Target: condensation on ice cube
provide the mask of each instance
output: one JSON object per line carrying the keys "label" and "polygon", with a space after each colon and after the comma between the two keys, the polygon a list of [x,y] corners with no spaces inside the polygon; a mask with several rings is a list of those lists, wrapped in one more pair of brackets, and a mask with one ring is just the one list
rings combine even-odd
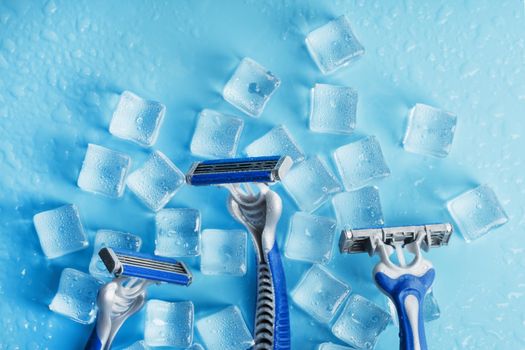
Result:
{"label": "condensation on ice cube", "polygon": [[247,235],[245,231],[241,230],[231,230],[207,229],[202,231],[201,244],[201,272],[206,275],[221,275],[242,276],[246,274],[247,266]]}
{"label": "condensation on ice cube", "polygon": [[254,344],[253,338],[238,307],[231,305],[217,312],[202,318],[196,321],[196,327],[205,347],[208,349],[233,350],[246,350],[251,348]]}
{"label": "condensation on ice cube", "polygon": [[105,247],[135,251],[139,251],[143,242],[139,236],[129,233],[111,230],[102,229],[97,231],[94,242],[94,251],[90,262],[89,269],[90,274],[98,278],[103,280],[111,278],[112,276],[108,271],[98,254],[99,250]]}
{"label": "condensation on ice cube", "polygon": [[343,134],[349,134],[353,132],[356,126],[356,114],[358,95],[356,91],[349,87],[338,86],[327,84],[316,84],[311,90],[309,127],[313,132]]}
{"label": "condensation on ice cube", "polygon": [[193,341],[194,313],[194,306],[191,301],[171,302],[160,300],[149,300],[146,305],[146,311],[144,337],[145,343],[149,346],[153,346],[157,347],[164,346],[183,348],[189,347]]}
{"label": "condensation on ice cube", "polygon": [[65,268],[62,272],[57,292],[49,305],[50,310],[63,315],[71,319],[76,322],[84,324],[90,324],[96,319],[97,307],[96,302],[98,290],[102,283],[90,275],[70,268]]}
{"label": "condensation on ice cube", "polygon": [[333,197],[332,201],[339,228],[354,229],[360,229],[378,227],[383,226],[384,222],[378,188],[374,186],[367,186],[357,190],[339,193]]}
{"label": "condensation on ice cube", "polygon": [[352,348],[340,345],[335,344],[333,343],[328,342],[320,344],[317,348],[317,350],[350,350],[354,348]]}
{"label": "condensation on ice cube", "polygon": [[125,185],[125,179],[132,160],[128,155],[94,144],[88,144],[87,150],[77,182],[78,186],[83,190],[111,197],[121,197],[124,191]]}
{"label": "condensation on ice cube", "polygon": [[145,344],[144,340],[139,340],[141,341],[137,341],[131,345],[123,349],[124,350],[151,350],[151,348]]}
{"label": "condensation on ice cube", "polygon": [[127,179],[127,186],[144,204],[154,211],[162,209],[171,199],[180,187],[184,184],[185,180],[184,174],[160,151],[154,151],[146,162],[141,167],[130,174]]}
{"label": "condensation on ice cube", "polygon": [[128,91],[124,91],[121,95],[117,106],[112,118],[109,129],[110,133],[117,137],[135,142],[142,146],[149,147],[153,145],[157,140],[160,129],[163,122],[166,108],[165,105],[155,101],[148,101]]}
{"label": "condensation on ice cube", "polygon": [[480,238],[492,230],[504,224],[508,221],[508,217],[493,190],[487,185],[482,185],[465,192],[451,200],[447,203],[448,211],[457,225],[461,234],[467,242]]}
{"label": "condensation on ice cube", "polygon": [[188,208],[171,208],[159,210],[156,215],[155,219],[156,227],[155,250],[156,255],[171,257],[183,257],[196,256],[200,254],[200,240],[201,218],[199,210]]}
{"label": "condensation on ice cube", "polygon": [[388,313],[375,304],[360,295],[354,294],[349,297],[344,309],[332,327],[332,331],[335,336],[352,346],[361,349],[373,349],[377,341],[378,337],[384,330],[390,322],[390,317]]}
{"label": "condensation on ice cube", "polygon": [[341,191],[342,187],[338,180],[321,159],[317,156],[312,156],[295,165],[282,180],[284,187],[294,200],[301,210],[312,212],[324,204],[333,194]]}
{"label": "condensation on ice cube", "polygon": [[280,85],[280,80],[271,72],[250,58],[244,58],[240,63],[233,75],[224,87],[223,92],[224,99],[245,113],[253,117],[259,117],[262,113],[267,103],[272,95]]}
{"label": "condensation on ice cube", "polygon": [[346,284],[337,278],[325,268],[320,265],[314,264],[303,276],[297,285],[290,294],[294,302],[302,309],[319,321],[323,323],[330,322],[346,297],[350,292],[350,287]]}
{"label": "condensation on ice cube", "polygon": [[270,131],[254,141],[245,148],[245,153],[250,157],[274,155],[290,156],[295,163],[302,161],[305,157],[304,153],[290,133],[284,125],[279,125],[270,130]]}
{"label": "condensation on ice cube", "polygon": [[310,213],[298,212],[292,216],[285,246],[285,253],[288,258],[316,263],[325,263],[329,261],[332,255],[332,246],[336,228],[336,223],[334,219],[308,214]]}
{"label": "condensation on ice cube", "polygon": [[445,157],[450,153],[457,121],[457,116],[453,114],[431,106],[423,104],[417,104],[409,111],[408,123],[403,142],[404,149],[409,152],[438,157]]}
{"label": "condensation on ice cube", "polygon": [[38,213],[33,218],[34,225],[44,254],[49,258],[56,258],[88,247],[88,241],[82,225],[77,207],[72,204],[68,204],[55,209],[50,210]]}
{"label": "condensation on ice cube", "polygon": [[347,65],[361,56],[365,52],[364,48],[353,33],[350,22],[346,16],[343,15],[310,32],[306,38],[306,45],[312,58],[320,70],[324,74],[329,74]]}
{"label": "condensation on ice cube", "polygon": [[230,158],[236,155],[238,144],[243,127],[244,121],[238,118],[220,113],[216,111],[208,109],[204,109],[199,114],[196,126],[191,143],[190,148],[192,153],[201,156],[211,158]]}
{"label": "condensation on ice cube", "polygon": [[340,175],[344,185],[347,190],[357,189],[364,186],[372,180],[385,177],[390,175],[390,170],[385,161],[380,145],[375,136],[369,136],[337,148],[334,153],[334,158]]}

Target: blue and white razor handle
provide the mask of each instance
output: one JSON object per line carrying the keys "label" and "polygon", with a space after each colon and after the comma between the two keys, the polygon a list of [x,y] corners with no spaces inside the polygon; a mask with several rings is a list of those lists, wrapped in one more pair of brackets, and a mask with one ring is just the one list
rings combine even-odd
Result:
{"label": "blue and white razor handle", "polygon": [[[448,224],[434,224],[432,225],[412,226],[355,230],[342,230],[339,245],[341,252],[352,253],[368,252],[371,256],[375,253],[379,255],[381,259],[374,269],[373,276],[376,284],[393,302],[397,311],[400,329],[400,350],[427,350],[422,309],[425,296],[431,287],[435,277],[435,271],[430,261],[424,259],[421,253],[421,248],[427,250],[432,247],[447,245],[452,232],[452,226]],[[404,247],[415,256],[411,263],[406,264],[403,251]],[[394,250],[397,254],[399,265],[395,264],[389,259]]]}
{"label": "blue and white razor handle", "polygon": [[97,302],[99,310],[96,324],[84,350],[109,350],[116,334],[126,319],[141,309],[145,302],[147,286],[154,283],[171,283],[188,286],[192,281],[192,275],[183,263],[173,259],[129,251],[107,248],[103,248],[99,251],[99,255],[109,272],[115,276],[114,280],[102,287],[98,294]]}
{"label": "blue and white razor handle", "polygon": [[213,160],[194,163],[186,176],[187,182],[192,185],[220,185],[225,187],[231,192],[228,201],[228,208],[232,216],[239,222],[245,226],[252,236],[258,260],[258,273],[257,300],[254,331],[255,344],[253,350],[291,350],[291,341],[288,302],[285,276],[280,253],[275,239],[276,229],[282,210],[282,203],[280,198],[275,192],[271,191],[267,185],[283,178],[292,165],[291,158],[284,156],[269,156],[233,159]]}

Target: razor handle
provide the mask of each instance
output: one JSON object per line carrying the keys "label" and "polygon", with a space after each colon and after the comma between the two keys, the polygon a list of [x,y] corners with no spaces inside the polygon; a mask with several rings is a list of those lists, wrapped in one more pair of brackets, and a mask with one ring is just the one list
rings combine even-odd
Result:
{"label": "razor handle", "polygon": [[97,332],[97,326],[95,326],[92,332],[84,349],[85,350],[103,350],[105,345],[102,342]]}
{"label": "razor handle", "polygon": [[423,304],[425,296],[430,288],[435,277],[435,270],[429,267],[422,275],[418,276],[411,274],[404,274],[397,276],[394,274],[388,277],[388,271],[376,272],[374,276],[376,282],[379,287],[394,303],[397,311],[399,321],[400,333],[400,350],[427,350],[427,345],[425,335],[423,313]]}
{"label": "razor handle", "polygon": [[255,326],[255,343],[254,350],[291,350],[291,341],[289,312],[285,276],[281,258],[276,242],[271,249],[258,264],[258,287]]}

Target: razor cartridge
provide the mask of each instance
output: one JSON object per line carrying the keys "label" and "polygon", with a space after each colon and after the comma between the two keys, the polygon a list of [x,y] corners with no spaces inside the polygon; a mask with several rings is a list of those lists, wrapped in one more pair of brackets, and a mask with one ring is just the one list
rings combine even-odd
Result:
{"label": "razor cartridge", "polygon": [[[453,229],[450,223],[414,226],[362,229],[346,229],[341,232],[339,247],[341,253],[367,253],[372,256],[377,253],[380,257],[380,262],[374,268],[373,277],[378,288],[391,299],[396,308],[400,329],[400,350],[427,350],[422,309],[424,298],[430,289],[435,277],[435,271],[430,261],[423,258],[421,249],[427,251],[432,248],[448,245]],[[405,260],[404,250],[411,252],[414,256],[413,260],[407,264]],[[397,265],[389,257],[395,250],[398,260]]]}
{"label": "razor cartridge", "polygon": [[186,183],[196,186],[213,185],[254,182],[259,183],[273,183],[283,178],[292,165],[292,161],[290,157],[284,156],[267,156],[265,157],[258,157],[238,158],[202,161],[194,163],[186,175]]}

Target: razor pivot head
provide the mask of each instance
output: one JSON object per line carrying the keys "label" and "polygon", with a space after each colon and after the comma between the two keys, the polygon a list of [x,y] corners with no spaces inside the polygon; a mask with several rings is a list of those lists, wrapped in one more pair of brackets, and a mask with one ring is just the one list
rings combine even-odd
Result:
{"label": "razor pivot head", "polygon": [[191,185],[198,186],[256,182],[263,183],[273,183],[281,180],[291,167],[293,163],[290,157],[286,156],[266,156],[262,157],[237,158],[214,160],[207,160],[194,163],[186,175],[186,182]]}
{"label": "razor pivot head", "polygon": [[185,264],[174,259],[129,251],[120,250],[109,248],[102,248],[99,252],[100,257],[109,272],[116,277],[132,277],[139,278],[156,282],[164,282],[188,286],[192,281],[192,274]]}
{"label": "razor pivot head", "polygon": [[342,230],[339,242],[339,248],[341,253],[350,253],[348,254],[368,252],[370,256],[374,254],[377,246],[377,240],[381,241],[385,244],[394,247],[397,245],[403,247],[408,244],[415,242],[422,235],[424,235],[421,242],[423,249],[427,250],[430,248],[439,247],[448,244],[453,229],[451,224],[446,223],[442,224],[434,224],[415,226],[408,226],[381,228],[350,230]]}

